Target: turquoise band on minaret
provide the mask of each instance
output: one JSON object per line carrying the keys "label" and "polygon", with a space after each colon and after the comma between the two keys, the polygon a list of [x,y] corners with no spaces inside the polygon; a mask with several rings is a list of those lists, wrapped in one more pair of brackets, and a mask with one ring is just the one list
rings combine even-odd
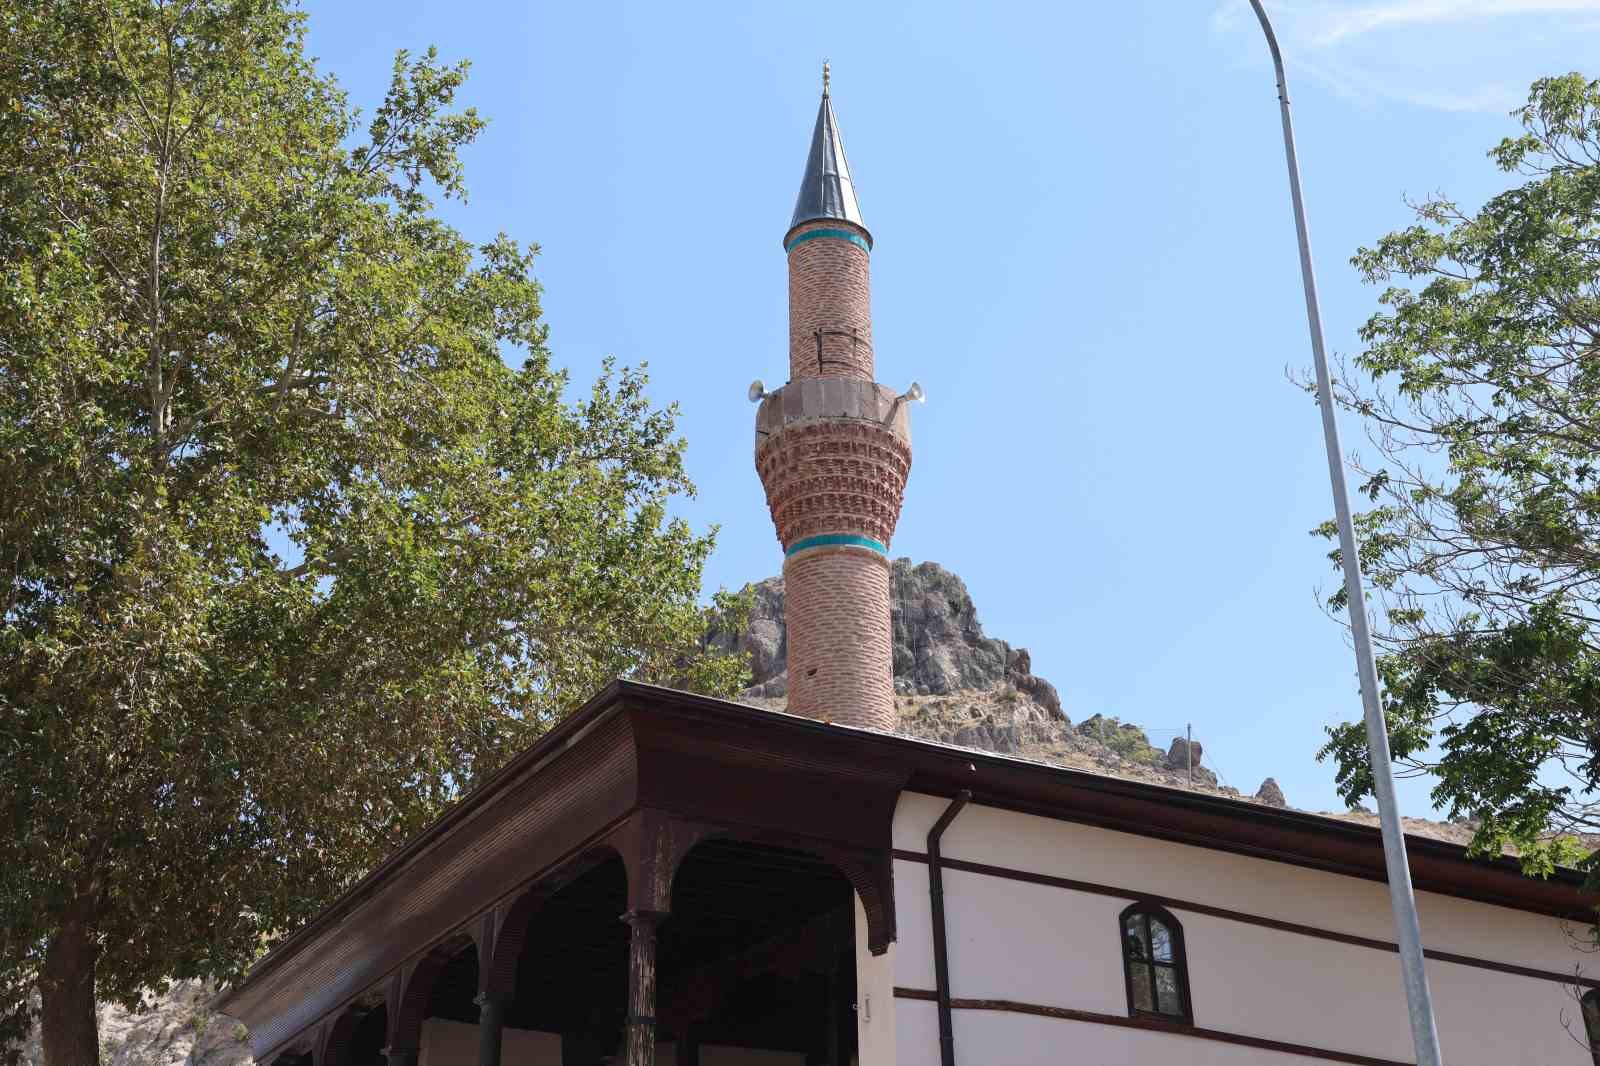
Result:
{"label": "turquoise band on minaret", "polygon": [[796,542],[787,549],[786,558],[808,549],[837,546],[863,547],[887,556],[887,547],[876,539],[854,534],[825,534],[804,538]]}
{"label": "turquoise band on minaret", "polygon": [[827,238],[836,239],[842,239],[854,244],[866,251],[871,252],[871,246],[867,239],[856,233],[844,229],[823,228],[806,231],[800,234],[785,243],[784,247],[786,252],[801,244],[811,240]]}

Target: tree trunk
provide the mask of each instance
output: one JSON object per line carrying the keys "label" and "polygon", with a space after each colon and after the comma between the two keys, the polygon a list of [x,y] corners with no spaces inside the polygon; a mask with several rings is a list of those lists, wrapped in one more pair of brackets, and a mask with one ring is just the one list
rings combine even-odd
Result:
{"label": "tree trunk", "polygon": [[88,900],[79,900],[70,907],[46,948],[39,984],[41,1003],[40,1031],[44,1066],[99,1066],[99,1048],[95,993],[95,966],[97,950],[88,919],[90,908]]}

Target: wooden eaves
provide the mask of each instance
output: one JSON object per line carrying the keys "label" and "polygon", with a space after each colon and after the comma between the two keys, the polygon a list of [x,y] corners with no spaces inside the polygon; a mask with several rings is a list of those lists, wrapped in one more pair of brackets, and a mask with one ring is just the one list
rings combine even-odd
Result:
{"label": "wooden eaves", "polygon": [[[849,728],[668,689],[616,680],[444,813],[439,819],[274,949],[217,1000],[216,1008],[248,1023],[257,1058],[270,1057],[449,937],[479,929],[535,883],[551,889],[609,850],[630,864],[630,906],[668,906],[671,872],[650,866],[664,839],[681,851],[712,834],[772,842],[822,855],[848,875],[868,911],[870,948],[880,952],[894,936],[891,822],[902,790],[948,797],[969,789],[975,803],[1380,881],[1385,873],[1380,835],[1376,827],[900,736]],[[1593,916],[1580,874],[1564,869],[1545,881],[1524,877],[1514,859],[1470,859],[1460,845],[1414,836],[1407,840],[1416,889],[1575,920]]]}

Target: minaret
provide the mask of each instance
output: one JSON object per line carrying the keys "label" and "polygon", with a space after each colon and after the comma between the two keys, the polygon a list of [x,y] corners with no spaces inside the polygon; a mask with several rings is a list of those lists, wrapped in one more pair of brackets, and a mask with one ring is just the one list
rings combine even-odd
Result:
{"label": "minaret", "polygon": [[785,560],[789,711],[798,715],[888,731],[895,725],[888,549],[898,518],[911,460],[907,398],[875,382],[869,295],[869,259],[873,240],[863,222],[831,102],[825,63],[821,103],[795,211],[783,243],[789,262],[789,383],[763,397],[757,420],[755,458]]}

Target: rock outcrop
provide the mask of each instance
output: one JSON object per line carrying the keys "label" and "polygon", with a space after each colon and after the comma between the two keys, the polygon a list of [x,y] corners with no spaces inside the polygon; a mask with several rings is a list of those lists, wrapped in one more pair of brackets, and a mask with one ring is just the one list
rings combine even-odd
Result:
{"label": "rock outcrop", "polygon": [[1263,781],[1254,798],[1267,805],[1280,808],[1287,808],[1288,804],[1285,795],[1275,778],[1269,777]]}
{"label": "rock outcrop", "polygon": [[[101,1003],[97,1009],[101,1066],[248,1066],[252,1061],[246,1028],[235,1019],[211,1011],[209,1005],[217,990],[214,985],[197,981],[177,981],[162,995],[149,995],[140,1011],[130,1011],[116,1005]],[[23,1066],[43,1066],[37,1032],[22,1047]]]}
{"label": "rock outcrop", "polygon": [[741,650],[749,653],[753,684],[746,694],[766,698],[784,697],[787,692],[787,644],[784,618],[785,596],[783,579],[775,576],[748,587],[753,600],[747,626],[742,632],[713,631],[707,642],[724,650]]}
{"label": "rock outcrop", "polygon": [[[1268,777],[1251,797],[1220,781],[1201,742],[1178,737],[1164,750],[1154,745],[1143,728],[1097,713],[1074,725],[1065,716],[1056,687],[1032,673],[1030,653],[984,633],[970,594],[959,576],[932,562],[916,564],[904,558],[893,561],[891,590],[897,729],[902,734],[1120,777],[1288,808],[1286,797],[1274,778]],[[750,653],[755,682],[741,698],[754,705],[782,711],[786,689],[783,580],[777,576],[752,585],[754,607],[745,631],[708,633],[707,641],[728,650],[739,648]],[[1464,844],[1472,837],[1472,826],[1406,818],[1406,833]],[[1345,820],[1376,825],[1377,816],[1360,809],[1328,814]]]}
{"label": "rock outcrop", "polygon": [[[1075,728],[1065,715],[1055,686],[1033,673],[1030,653],[984,633],[975,605],[962,579],[937,563],[894,559],[891,572],[891,613],[898,732],[927,739],[1181,787],[1193,787],[1235,796],[1238,791],[1220,785],[1214,771],[1202,765],[1202,746],[1196,741],[1192,783],[1184,747],[1163,752],[1136,726],[1096,714]],[[744,631],[709,633],[707,642],[724,649],[749,653],[754,680],[742,699],[756,705],[782,710],[787,690],[783,578],[774,576],[750,586],[754,604]]]}
{"label": "rock outcrop", "polygon": [[[1032,674],[1029,652],[984,634],[972,599],[961,578],[932,561],[915,565],[905,558],[893,560],[891,575],[891,611],[895,689],[899,695],[938,696],[1010,686],[1055,717],[1061,714],[1060,698],[1052,684]],[[744,650],[750,654],[754,683],[745,695],[759,699],[775,699],[787,694],[784,579],[774,576],[750,586],[754,601],[748,625],[741,633],[715,632],[708,639],[715,647]]]}
{"label": "rock outcrop", "polygon": [[1191,741],[1183,737],[1177,737],[1172,742],[1163,760],[1163,766],[1167,769],[1184,776],[1186,782],[1202,782],[1214,786],[1219,782],[1215,772],[1203,765],[1203,745],[1198,741]]}

